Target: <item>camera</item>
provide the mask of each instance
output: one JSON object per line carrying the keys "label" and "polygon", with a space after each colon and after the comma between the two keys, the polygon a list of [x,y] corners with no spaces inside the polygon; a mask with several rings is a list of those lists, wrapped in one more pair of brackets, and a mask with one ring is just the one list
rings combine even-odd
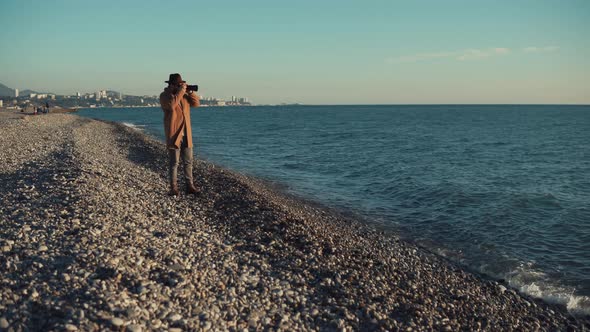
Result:
{"label": "camera", "polygon": [[186,88],[187,91],[198,91],[198,85],[187,85]]}

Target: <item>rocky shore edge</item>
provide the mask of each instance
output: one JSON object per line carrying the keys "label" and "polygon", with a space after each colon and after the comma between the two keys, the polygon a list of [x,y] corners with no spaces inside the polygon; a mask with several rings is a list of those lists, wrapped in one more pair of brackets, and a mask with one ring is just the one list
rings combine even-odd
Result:
{"label": "rocky shore edge", "polygon": [[166,158],[163,143],[122,125],[88,119],[69,114],[50,114],[42,116],[0,117],[0,258],[0,331],[45,330],[187,331],[324,330],[350,331],[395,330],[409,331],[590,330],[590,320],[572,317],[562,308],[526,297],[494,281],[485,280],[415,246],[323,209],[277,192],[259,180],[232,172],[201,160],[195,162],[195,178],[203,193],[199,196],[166,197]]}

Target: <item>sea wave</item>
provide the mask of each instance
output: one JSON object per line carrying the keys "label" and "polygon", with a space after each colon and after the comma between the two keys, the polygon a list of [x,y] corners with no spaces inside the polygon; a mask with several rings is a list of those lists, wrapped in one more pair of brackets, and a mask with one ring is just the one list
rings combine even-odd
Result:
{"label": "sea wave", "polygon": [[122,124],[128,127],[136,130],[143,131],[145,129],[146,125],[140,125],[128,122],[122,122]]}
{"label": "sea wave", "polygon": [[590,316],[590,296],[575,295],[576,289],[572,287],[565,286],[556,280],[552,280],[546,273],[532,267],[533,263],[521,263],[518,267],[498,277],[505,280],[511,288],[515,289],[534,298],[542,299],[549,303],[563,305],[571,314],[582,316]]}
{"label": "sea wave", "polygon": [[[534,298],[542,299],[546,302],[563,306],[573,315],[581,317],[586,317],[590,316],[590,296],[582,295],[577,294],[577,290],[575,287],[567,286],[560,280],[556,279],[538,268],[535,262],[524,262],[504,254],[501,262],[492,263],[488,261],[479,265],[467,258],[462,250],[444,248],[437,243],[424,239],[419,239],[416,243],[443,257],[491,278],[495,280],[503,281],[511,288]],[[507,270],[506,266],[513,266]]]}

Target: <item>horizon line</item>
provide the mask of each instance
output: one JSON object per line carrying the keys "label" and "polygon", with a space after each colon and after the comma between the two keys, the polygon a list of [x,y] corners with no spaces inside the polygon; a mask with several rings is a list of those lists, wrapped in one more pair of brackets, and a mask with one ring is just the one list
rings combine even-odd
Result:
{"label": "horizon line", "polygon": [[529,105],[532,106],[541,106],[545,105],[549,106],[553,105],[558,106],[590,106],[590,103],[377,103],[373,104],[361,103],[332,104],[317,104],[295,103],[282,103],[280,104],[256,104],[251,106],[508,106],[512,105],[525,106]]}

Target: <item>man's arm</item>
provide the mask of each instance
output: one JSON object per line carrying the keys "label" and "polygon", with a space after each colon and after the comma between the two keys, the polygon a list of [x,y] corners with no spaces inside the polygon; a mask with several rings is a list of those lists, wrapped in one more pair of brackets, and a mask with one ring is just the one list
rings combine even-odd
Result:
{"label": "man's arm", "polygon": [[186,91],[186,90],[184,87],[175,93],[166,93],[160,96],[160,102],[163,109],[166,109],[173,110],[175,106],[178,106],[183,98]]}
{"label": "man's arm", "polygon": [[189,105],[192,107],[196,107],[200,106],[200,102],[199,97],[197,94],[197,93],[191,91],[187,94],[188,98]]}

